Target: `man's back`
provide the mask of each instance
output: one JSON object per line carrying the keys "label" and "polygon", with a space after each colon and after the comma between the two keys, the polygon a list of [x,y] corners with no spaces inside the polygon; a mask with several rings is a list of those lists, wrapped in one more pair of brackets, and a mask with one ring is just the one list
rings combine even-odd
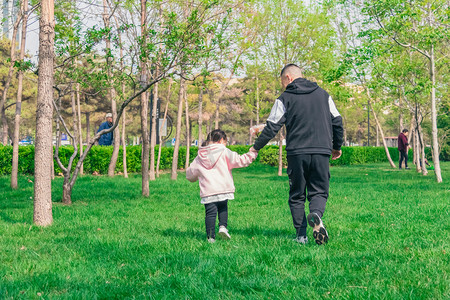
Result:
{"label": "man's back", "polygon": [[[113,137],[113,132],[108,133],[104,134],[100,137],[98,144],[99,142],[99,145],[106,146],[112,145]],[[98,132],[102,130],[111,128],[112,124],[107,123],[109,122],[103,122],[100,126]]]}
{"label": "man's back", "polygon": [[267,125],[261,135],[255,143],[255,149],[261,149],[276,133],[284,123],[287,131],[286,144],[287,155],[308,154],[325,154],[330,155],[333,149],[339,150],[342,143],[343,132],[342,119],[335,106],[333,101],[326,91],[321,88],[315,83],[302,78],[297,78],[286,87],[286,89],[276,101],[274,106],[268,119]]}

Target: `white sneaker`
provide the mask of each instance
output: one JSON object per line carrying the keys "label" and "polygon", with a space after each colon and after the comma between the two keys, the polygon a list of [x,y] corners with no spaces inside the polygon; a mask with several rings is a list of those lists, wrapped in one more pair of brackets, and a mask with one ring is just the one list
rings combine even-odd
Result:
{"label": "white sneaker", "polygon": [[222,239],[229,240],[231,237],[228,232],[227,228],[223,225],[219,227],[219,231],[218,233],[221,237]]}
{"label": "white sneaker", "polygon": [[206,240],[210,243],[215,243],[215,239],[213,238],[208,238],[208,240]]}
{"label": "white sneaker", "polygon": [[296,238],[295,237],[294,241],[300,244],[304,244],[308,243],[308,238],[305,236],[300,236]]}
{"label": "white sneaker", "polygon": [[329,237],[327,232],[320,217],[315,213],[311,213],[307,216],[307,220],[310,226],[313,227],[313,236],[317,244],[320,245],[328,242]]}

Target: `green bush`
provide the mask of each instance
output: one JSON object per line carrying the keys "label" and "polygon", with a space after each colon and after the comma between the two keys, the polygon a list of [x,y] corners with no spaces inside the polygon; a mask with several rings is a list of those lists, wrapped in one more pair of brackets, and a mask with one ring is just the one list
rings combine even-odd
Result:
{"label": "green bush", "polygon": [[[330,160],[330,165],[348,165],[378,162],[386,162],[386,155],[383,147],[342,147],[343,155],[337,160]],[[108,168],[113,149],[113,146],[93,146],[90,151],[84,162],[84,173],[91,174],[95,172],[106,175]],[[19,146],[19,173],[24,174],[34,174],[34,146]],[[127,168],[128,172],[141,172],[141,145],[136,146],[127,146]],[[278,166],[278,146],[265,146],[259,153],[257,160],[263,164]],[[12,153],[12,146],[0,146],[0,175],[6,175],[11,173]],[[162,147],[161,152],[160,170],[170,169],[172,164],[173,147]],[[59,158],[66,167],[74,148],[70,146],[65,146],[59,148]],[[178,168],[185,169],[186,147],[180,147],[178,162]],[[233,145],[228,147],[232,150],[240,154],[248,152],[250,146]],[[116,167],[116,172],[123,172],[122,146],[119,151],[119,155]],[[399,153],[397,148],[388,148],[392,159],[397,164],[399,157]],[[190,161],[192,162],[197,155],[198,151],[198,147],[190,147]],[[446,148],[441,151],[441,157],[448,160],[450,156],[450,149]],[[285,167],[287,163],[285,147],[283,147],[283,163]],[[57,174],[62,172],[55,160],[55,173]],[[430,149],[426,149],[427,158],[431,161],[431,156]],[[409,152],[409,160],[413,161],[413,154],[411,149]],[[155,161],[158,153],[158,145],[155,149]],[[75,168],[78,158],[74,159],[73,168]]]}
{"label": "green bush", "polygon": [[[101,174],[107,174],[109,164],[113,149],[113,146],[93,146],[87,156],[84,162],[84,173],[91,174],[95,172]],[[19,146],[19,174],[34,174],[34,146]],[[141,145],[136,146],[127,146],[127,168],[128,172],[141,172]],[[12,163],[12,146],[4,146],[0,145],[0,175],[6,175],[11,173]],[[172,165],[173,147],[162,147],[161,153],[160,169],[170,169]],[[63,146],[59,148],[59,157],[64,167],[66,167],[73,152],[73,146]],[[182,169],[185,167],[186,153],[186,147],[180,147],[178,162],[178,168]],[[123,172],[123,150],[121,146],[116,167],[116,172]],[[194,160],[197,155],[198,147],[190,147],[190,162]],[[55,174],[62,173],[62,171],[55,160],[54,164],[55,170]],[[242,153],[246,148],[248,152],[248,147],[236,146],[237,151]],[[79,158],[79,154],[73,161],[72,170],[74,169]],[[158,153],[158,146],[155,147],[155,167]]]}
{"label": "green bush", "polygon": [[[383,162],[387,161],[385,151],[383,147],[342,147],[342,156],[336,160],[330,160],[330,165],[348,165],[369,163],[378,162]],[[260,162],[267,165],[278,166],[278,146],[266,146],[259,152]],[[390,154],[392,159],[395,163],[399,161],[399,153],[397,148],[388,148]],[[287,165],[285,146],[283,146],[283,164]],[[413,160],[413,153],[410,149],[408,157],[409,162]]]}

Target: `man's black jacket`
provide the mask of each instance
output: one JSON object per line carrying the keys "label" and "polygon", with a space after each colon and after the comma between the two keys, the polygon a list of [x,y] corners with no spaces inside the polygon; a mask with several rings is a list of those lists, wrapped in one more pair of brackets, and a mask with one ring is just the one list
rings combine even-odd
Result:
{"label": "man's black jacket", "polygon": [[340,150],[343,140],[343,128],[342,119],[332,99],[327,92],[318,86],[317,83],[309,81],[303,78],[297,78],[287,86],[285,91],[281,95],[275,102],[273,106],[265,127],[261,134],[255,142],[254,149],[258,150],[265,146],[270,140],[274,138],[283,125],[286,125],[287,134],[286,141],[286,147],[287,155],[308,154],[325,154],[330,155],[333,149]]}

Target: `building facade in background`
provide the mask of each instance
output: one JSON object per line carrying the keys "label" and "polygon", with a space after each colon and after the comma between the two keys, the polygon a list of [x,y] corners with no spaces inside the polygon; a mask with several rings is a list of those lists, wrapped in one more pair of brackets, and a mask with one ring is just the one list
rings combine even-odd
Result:
{"label": "building facade in background", "polygon": [[[17,19],[17,14],[19,10],[19,0],[0,0],[2,5],[0,10],[1,14],[1,30],[2,36],[11,39],[13,34],[13,26]],[[17,34],[17,41],[21,40],[20,39],[20,29]]]}

